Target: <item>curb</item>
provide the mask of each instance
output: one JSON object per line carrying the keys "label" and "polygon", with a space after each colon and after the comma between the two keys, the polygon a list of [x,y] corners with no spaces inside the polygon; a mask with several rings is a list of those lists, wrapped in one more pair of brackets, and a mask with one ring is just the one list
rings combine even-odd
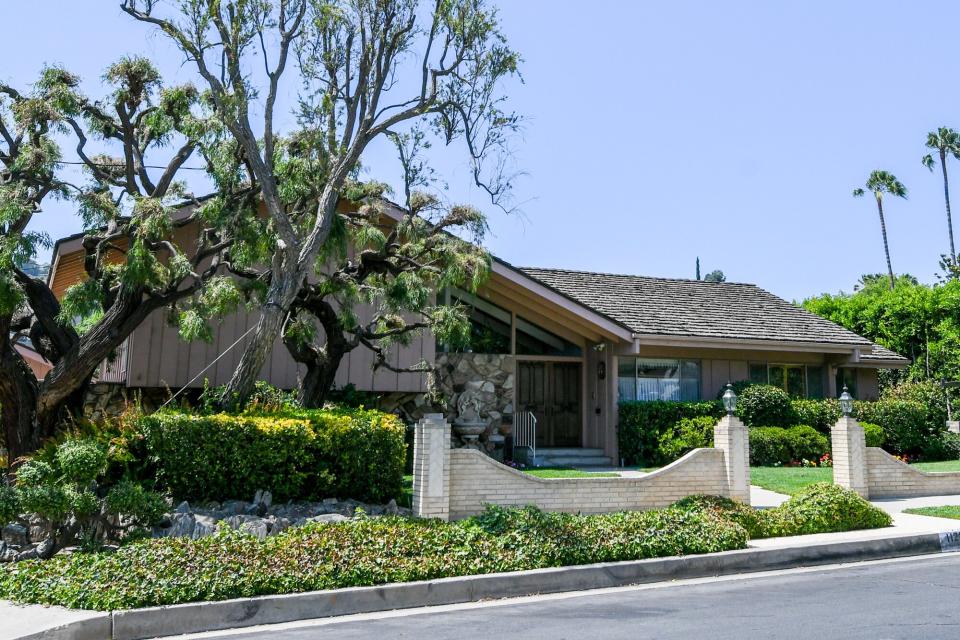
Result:
{"label": "curb", "polygon": [[960,551],[960,531],[840,542],[822,543],[801,547],[755,548],[701,555],[683,556],[438,579],[434,580],[283,595],[277,595],[119,611],[109,613],[110,631],[105,630],[106,616],[96,619],[97,625],[79,626],[93,621],[81,621],[37,634],[25,635],[22,639],[79,640],[136,640],[379,611],[582,590],[848,562],[853,562]]}

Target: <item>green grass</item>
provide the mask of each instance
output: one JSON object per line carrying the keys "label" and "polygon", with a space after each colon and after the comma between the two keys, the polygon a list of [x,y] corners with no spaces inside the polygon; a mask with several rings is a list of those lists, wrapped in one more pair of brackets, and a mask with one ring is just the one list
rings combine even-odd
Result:
{"label": "green grass", "polygon": [[936,517],[956,519],[960,520],[960,505],[945,505],[947,506],[924,507],[905,509],[905,513]]}
{"label": "green grass", "polygon": [[819,482],[831,483],[833,479],[832,468],[828,467],[751,467],[751,484],[782,494],[794,495],[808,485]]}
{"label": "green grass", "polygon": [[929,472],[943,472],[960,471],[960,460],[947,460],[949,461],[933,462],[927,462],[915,463],[910,465],[919,470]]}

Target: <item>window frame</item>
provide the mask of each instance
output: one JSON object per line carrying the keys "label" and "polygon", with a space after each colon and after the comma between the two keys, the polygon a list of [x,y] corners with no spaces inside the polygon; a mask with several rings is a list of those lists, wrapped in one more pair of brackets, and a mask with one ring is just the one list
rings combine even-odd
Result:
{"label": "window frame", "polygon": [[[703,375],[702,359],[687,358],[630,356],[618,356],[618,364],[617,368],[618,378],[617,390],[618,396],[618,402],[630,401],[641,402],[650,402],[666,400],[663,398],[640,398],[640,382],[639,370],[641,361],[654,362],[671,362],[676,363],[677,378],[656,378],[646,377],[642,379],[669,380],[675,380],[678,388],[677,393],[677,400],[667,400],[668,401],[693,402],[702,401],[703,385],[702,375]],[[631,360],[633,364],[633,375],[628,377],[632,382],[633,393],[631,398],[624,398],[621,392],[624,377],[621,373],[625,360]],[[684,398],[684,390],[687,382],[696,382],[696,393],[694,398]],[[696,370],[696,376],[685,377],[684,372],[690,365],[694,365]]]}

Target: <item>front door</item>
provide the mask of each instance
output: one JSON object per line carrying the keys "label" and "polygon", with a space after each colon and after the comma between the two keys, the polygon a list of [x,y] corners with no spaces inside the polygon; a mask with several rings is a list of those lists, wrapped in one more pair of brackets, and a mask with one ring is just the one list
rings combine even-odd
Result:
{"label": "front door", "polygon": [[581,445],[581,364],[577,362],[520,361],[517,365],[517,411],[531,411],[537,419],[536,443],[538,447],[577,447]]}

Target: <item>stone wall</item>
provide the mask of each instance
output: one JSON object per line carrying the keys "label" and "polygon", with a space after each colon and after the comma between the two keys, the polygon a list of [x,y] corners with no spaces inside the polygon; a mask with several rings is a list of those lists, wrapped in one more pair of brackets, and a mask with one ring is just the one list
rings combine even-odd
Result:
{"label": "stone wall", "polygon": [[578,513],[599,513],[664,507],[686,496],[698,494],[716,495],[740,499],[749,505],[749,493],[739,489],[749,485],[748,468],[741,459],[744,455],[749,459],[747,429],[738,421],[731,421],[726,427],[724,448],[697,449],[658,471],[636,478],[605,477],[542,479],[501,464],[475,449],[449,449],[451,426],[439,413],[419,421],[415,430],[413,501],[414,513],[418,516],[454,520],[481,513],[488,504],[511,506],[533,505],[545,510]]}
{"label": "stone wall", "polygon": [[436,358],[434,383],[435,392],[441,397],[447,419],[452,420],[456,418],[457,402],[462,394],[469,391],[480,399],[480,417],[488,422],[488,428],[482,439],[498,432],[507,435],[511,431],[514,410],[515,370],[515,358],[510,355],[464,353],[437,353]]}
{"label": "stone wall", "polygon": [[84,395],[83,406],[84,417],[94,422],[98,422],[115,418],[123,413],[127,407],[133,404],[139,404],[145,412],[149,413],[159,408],[170,396],[171,392],[166,389],[134,389],[118,383],[94,383],[89,386]]}

